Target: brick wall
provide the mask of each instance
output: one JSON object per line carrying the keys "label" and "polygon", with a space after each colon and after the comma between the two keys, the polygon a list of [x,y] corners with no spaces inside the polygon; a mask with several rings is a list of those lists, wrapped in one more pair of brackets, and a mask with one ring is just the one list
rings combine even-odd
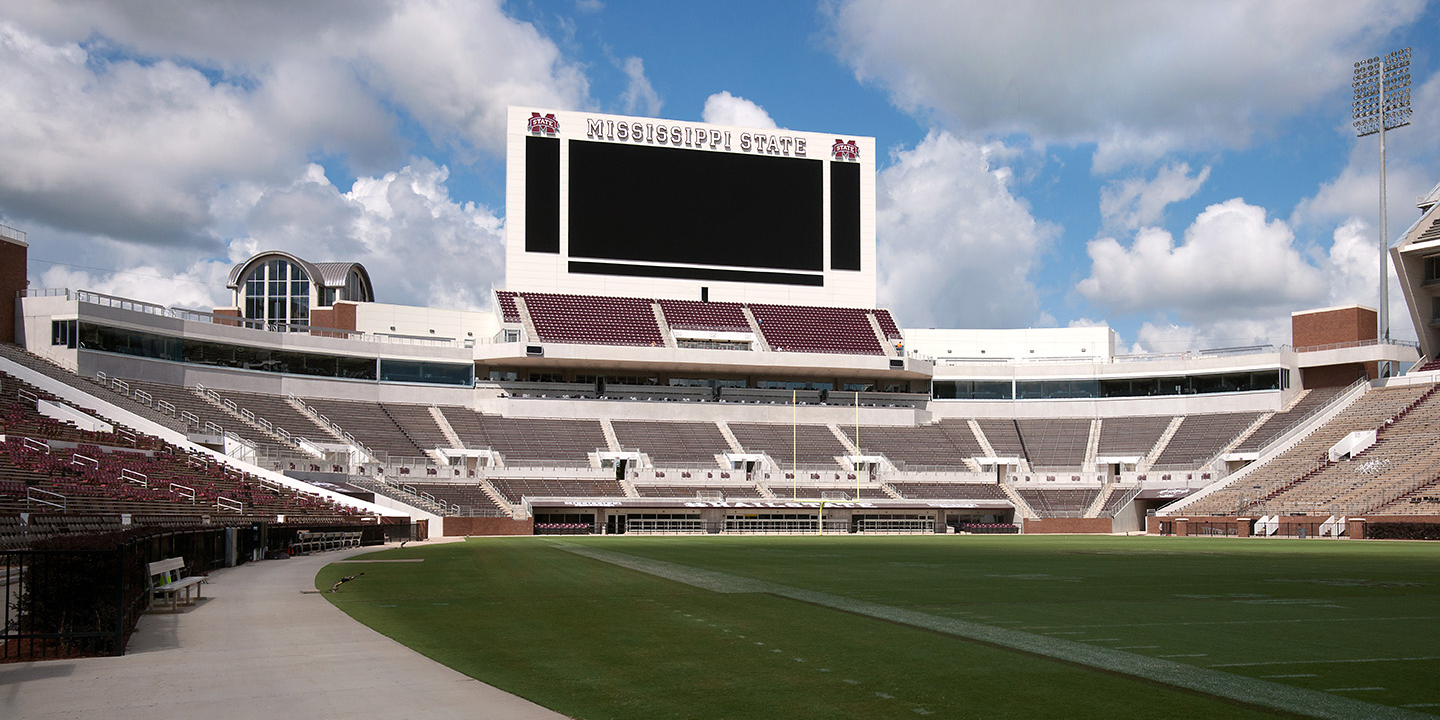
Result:
{"label": "brick wall", "polygon": [[1324,387],[1345,387],[1359,379],[1364,378],[1368,379],[1376,377],[1378,371],[1375,363],[1355,363],[1307,368],[1301,368],[1301,386],[1308,389]]}
{"label": "brick wall", "polygon": [[1377,311],[1357,306],[1353,306],[1292,315],[1292,346],[1300,350],[1309,347],[1376,339],[1378,335],[1378,316]]}
{"label": "brick wall", "polygon": [[443,536],[490,536],[513,535],[533,535],[533,519],[515,520],[508,518],[480,517],[445,517],[443,523]]}
{"label": "brick wall", "polygon": [[27,246],[0,238],[0,341],[17,343],[15,318],[17,309],[17,293],[27,287]]}
{"label": "brick wall", "polygon": [[1113,522],[1112,518],[1044,518],[1042,519],[1026,519],[1023,524],[1023,534],[1108,534],[1112,532]]}

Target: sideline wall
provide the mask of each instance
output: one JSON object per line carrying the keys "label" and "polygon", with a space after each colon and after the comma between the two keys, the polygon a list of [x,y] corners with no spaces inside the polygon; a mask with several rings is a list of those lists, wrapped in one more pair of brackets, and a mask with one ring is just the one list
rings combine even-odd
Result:
{"label": "sideline wall", "polygon": [[466,536],[494,536],[533,535],[533,519],[515,520],[508,518],[484,517],[459,517],[451,516],[443,518],[443,535],[447,537]]}
{"label": "sideline wall", "polygon": [[1023,534],[1110,534],[1113,530],[1113,520],[1109,518],[1038,518],[1034,519],[1026,519],[1023,524]]}

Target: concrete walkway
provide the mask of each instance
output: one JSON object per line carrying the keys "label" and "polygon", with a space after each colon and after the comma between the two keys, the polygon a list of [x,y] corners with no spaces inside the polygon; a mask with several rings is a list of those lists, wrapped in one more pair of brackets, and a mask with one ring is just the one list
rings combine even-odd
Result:
{"label": "concrete walkway", "polygon": [[315,575],[325,564],[375,550],[366,548],[254,563],[215,572],[204,589],[205,601],[179,614],[145,614],[123,657],[0,664],[0,717],[6,720],[103,718],[107,720],[299,718],[451,718],[552,720],[565,717],[438,664],[350,619],[319,594],[301,594],[312,589]]}

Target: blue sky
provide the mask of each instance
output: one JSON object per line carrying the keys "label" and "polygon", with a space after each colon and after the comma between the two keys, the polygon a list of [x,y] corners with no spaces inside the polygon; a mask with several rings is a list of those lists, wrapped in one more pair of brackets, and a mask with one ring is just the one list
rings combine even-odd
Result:
{"label": "blue sky", "polygon": [[[1415,124],[1389,134],[1390,236],[1415,220],[1414,198],[1440,180],[1440,105],[1435,8],[1410,0],[1330,2],[951,2],[828,0],[819,3],[513,2],[99,2],[79,1],[0,7],[0,221],[30,233],[32,286],[85,288],[191,308],[227,303],[223,280],[231,264],[260,249],[285,249],[316,261],[359,260],[370,269],[382,301],[483,308],[492,285],[503,282],[503,113],[506,105],[535,105],[875,136],[880,149],[878,236],[881,303],[913,327],[1028,327],[1110,323],[1128,348],[1157,351],[1289,341],[1289,311],[1349,303],[1376,305],[1378,183],[1375,138],[1356,139],[1350,129],[1351,63],[1401,47],[1413,46]],[[1392,282],[1394,335],[1415,336]]]}

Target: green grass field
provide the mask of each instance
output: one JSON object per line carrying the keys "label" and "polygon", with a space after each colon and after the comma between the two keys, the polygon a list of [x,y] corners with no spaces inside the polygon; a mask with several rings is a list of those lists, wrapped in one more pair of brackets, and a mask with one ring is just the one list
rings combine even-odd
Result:
{"label": "green grass field", "polygon": [[1065,718],[1434,717],[1440,705],[1440,545],[1421,543],[1051,536],[933,537],[636,537],[496,538],[377,552],[372,559],[419,558],[424,562],[327,566],[315,580],[322,589],[344,574],[366,573],[327,598],[358,620],[466,674],[577,718]]}

